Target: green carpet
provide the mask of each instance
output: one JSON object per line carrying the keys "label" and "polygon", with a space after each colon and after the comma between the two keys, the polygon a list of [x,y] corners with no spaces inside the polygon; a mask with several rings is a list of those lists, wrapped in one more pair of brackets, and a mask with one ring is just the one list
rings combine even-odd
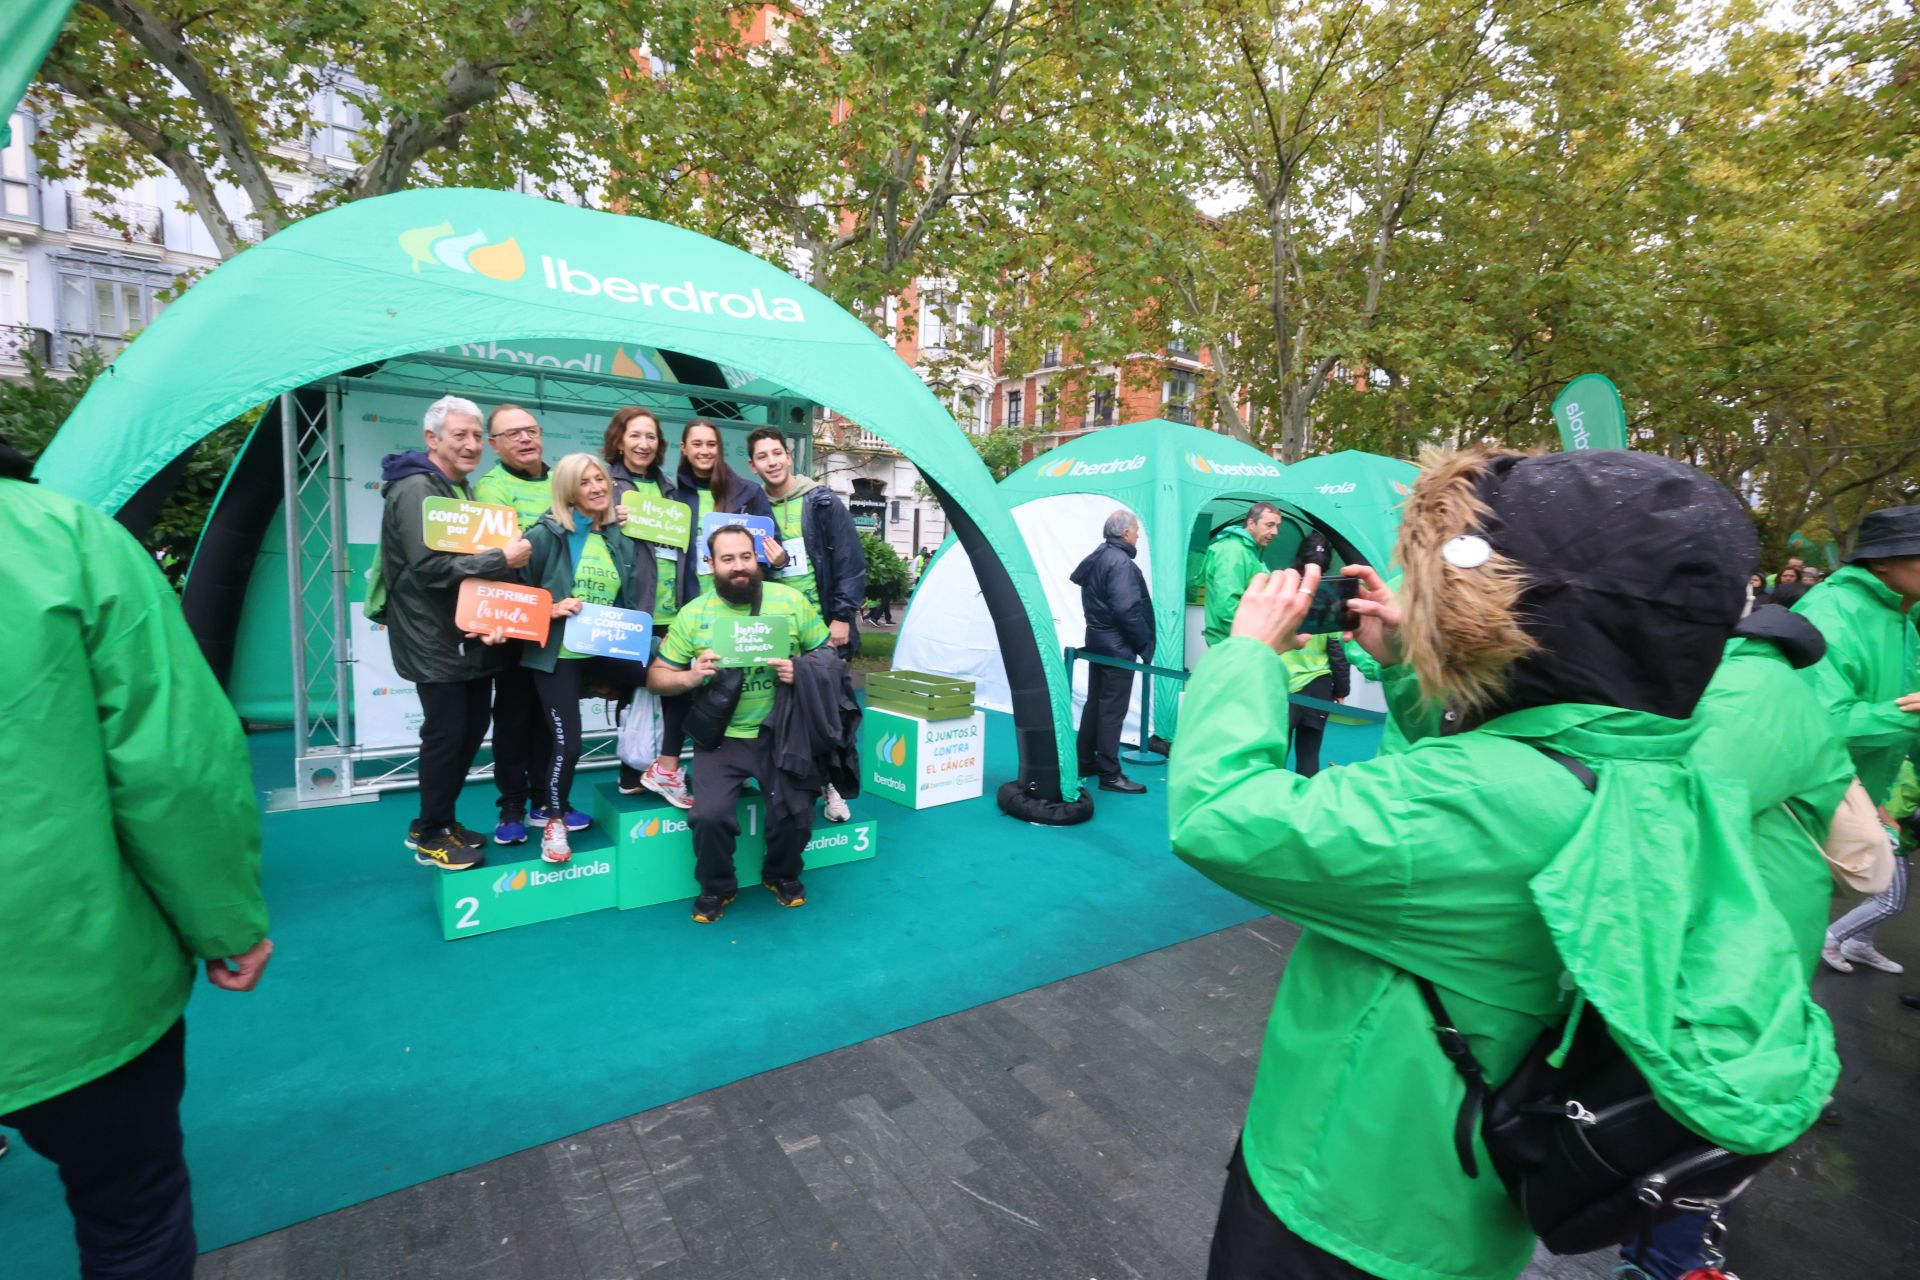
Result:
{"label": "green carpet", "polygon": [[[188,1012],[189,1083],[184,1110],[201,1248],[209,1250],[733,1081],[1242,922],[1258,913],[1181,865],[1166,848],[1165,765],[1128,767],[1153,790],[1143,798],[1099,794],[1092,822],[1063,830],[1022,825],[997,813],[991,787],[1014,773],[1011,719],[990,714],[987,798],[916,813],[872,797],[853,802],[856,816],[880,819],[878,857],[809,876],[809,905],[787,912],[760,890],[745,893],[717,927],[691,924],[685,904],[589,914],[454,942],[442,942],[431,900],[432,869],[417,866],[399,842],[416,797],[402,792],[374,804],[267,815],[265,866],[276,953],[261,989],[244,997],[199,986]],[[52,1168],[17,1142],[0,1170],[8,1275],[56,1278],[77,1273],[70,1226]],[[283,734],[256,746],[257,777],[276,781],[286,771]],[[1329,758],[1369,754],[1377,730],[1330,733]],[[490,820],[492,789],[469,788],[460,811],[471,826]]]}

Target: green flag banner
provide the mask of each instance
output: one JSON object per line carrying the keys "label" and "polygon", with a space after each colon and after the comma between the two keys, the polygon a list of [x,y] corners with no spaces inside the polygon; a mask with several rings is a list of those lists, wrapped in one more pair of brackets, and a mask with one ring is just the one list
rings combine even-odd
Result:
{"label": "green flag banner", "polygon": [[1599,374],[1585,374],[1571,381],[1554,400],[1551,411],[1559,429],[1563,451],[1627,448],[1626,419],[1621,395],[1609,378]]}
{"label": "green flag banner", "polygon": [[9,141],[8,127],[13,111],[36,74],[48,50],[58,35],[72,6],[72,0],[0,0],[0,146]]}

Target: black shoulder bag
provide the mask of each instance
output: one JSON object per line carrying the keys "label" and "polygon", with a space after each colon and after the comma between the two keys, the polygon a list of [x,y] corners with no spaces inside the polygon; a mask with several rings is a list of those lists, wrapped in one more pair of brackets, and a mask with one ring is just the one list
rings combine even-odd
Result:
{"label": "black shoulder bag", "polygon": [[[1492,1090],[1465,1037],[1456,1030],[1432,982],[1413,975],[1432,1016],[1439,1045],[1467,1086],[1453,1135],[1460,1164],[1469,1177],[1479,1176],[1472,1138],[1477,1124],[1498,1177],[1534,1232],[1554,1254],[1578,1254],[1647,1238],[1657,1222],[1678,1212],[1713,1212],[1737,1195],[1773,1154],[1737,1155],[1711,1143],[1660,1108],[1643,1074],[1617,1045],[1598,1012],[1579,998],[1567,1024],[1543,1032],[1509,1080]],[[1538,748],[1593,791],[1598,781],[1591,769],[1564,753]]]}
{"label": "black shoulder bag", "polygon": [[[743,667],[719,670],[709,681],[691,691],[684,727],[689,740],[699,749],[711,751],[719,746],[742,696],[746,672]],[[755,598],[749,616],[759,616],[761,608],[761,599]]]}

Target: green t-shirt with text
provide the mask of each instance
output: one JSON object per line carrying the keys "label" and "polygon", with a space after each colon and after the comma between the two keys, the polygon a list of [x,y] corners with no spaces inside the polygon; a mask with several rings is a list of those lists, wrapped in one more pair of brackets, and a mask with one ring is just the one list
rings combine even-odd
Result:
{"label": "green t-shirt with text", "polygon": [[510,506],[517,512],[521,534],[532,528],[552,507],[551,468],[546,468],[539,479],[529,479],[515,474],[500,462],[474,483],[474,498],[476,502]]}
{"label": "green t-shirt with text", "polygon": [[[585,604],[614,605],[620,600],[620,582],[618,570],[601,532],[588,533],[575,574],[571,595]],[[559,656],[563,658],[574,658],[585,656],[566,648],[563,643]]]}
{"label": "green t-shirt with text", "polygon": [[[787,545],[790,554],[804,561],[802,514],[804,495],[794,495],[783,501],[771,503],[775,521],[780,531],[782,542]],[[780,574],[777,580],[780,584],[801,592],[817,610],[820,606],[816,574],[809,564],[804,571]]]}
{"label": "green t-shirt with text", "polygon": [[[660,649],[660,659],[676,667],[686,669],[701,652],[712,647],[712,636],[716,621],[727,616],[748,616],[752,611],[748,605],[732,605],[711,589],[682,608],[670,626]],[[798,592],[778,583],[763,583],[761,615],[788,618],[789,657],[827,644],[829,633],[817,610]],[[777,678],[771,666],[759,665],[745,668],[742,695],[724,735],[733,738],[754,738],[773,707]]]}

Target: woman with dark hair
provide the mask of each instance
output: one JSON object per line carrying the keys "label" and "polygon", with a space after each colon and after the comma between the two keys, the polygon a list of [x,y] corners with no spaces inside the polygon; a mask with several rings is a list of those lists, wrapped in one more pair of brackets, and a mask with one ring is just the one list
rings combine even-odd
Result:
{"label": "woman with dark hair", "polygon": [[[690,550],[697,525],[693,510],[666,475],[664,438],[656,414],[642,406],[628,406],[615,411],[604,434],[602,450],[613,484],[618,517],[623,523],[629,518],[628,497],[638,491],[689,506],[690,533],[685,542],[669,543],[641,540],[643,548],[651,552],[658,574],[652,609],[656,651],[678,609],[700,593],[699,581],[691,567]],[[690,808],[692,800],[680,762],[688,694],[662,697],[662,744],[656,759],[642,772],[622,763],[619,782],[621,793],[631,795],[649,789],[679,808]]]}
{"label": "woman with dark hair", "polygon": [[[702,517],[717,512],[748,514],[773,519],[771,503],[763,490],[731,470],[724,461],[724,445],[718,428],[706,418],[694,418],[684,428],[680,445],[681,454],[676,479],[676,496],[694,510],[693,537],[698,543]],[[710,570],[700,570],[700,579],[711,578]],[[699,582],[699,589],[705,589],[706,581]]]}

